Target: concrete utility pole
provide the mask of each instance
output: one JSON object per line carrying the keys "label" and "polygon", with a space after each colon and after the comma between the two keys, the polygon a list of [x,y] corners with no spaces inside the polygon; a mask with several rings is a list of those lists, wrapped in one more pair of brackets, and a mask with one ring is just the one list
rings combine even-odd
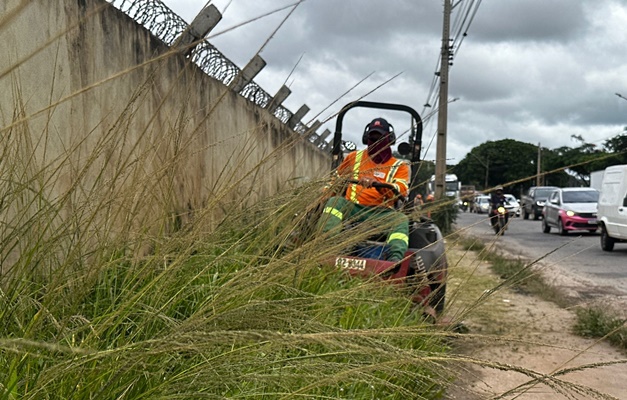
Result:
{"label": "concrete utility pole", "polygon": [[541,143],[538,144],[537,165],[537,186],[544,186],[544,178],[541,174],[542,172],[542,168],[541,163],[542,165],[541,154]]}
{"label": "concrete utility pole", "polygon": [[435,199],[441,199],[445,193],[446,164],[447,128],[448,87],[448,82],[450,50],[449,40],[450,30],[450,16],[452,8],[451,0],[444,0],[444,11],[442,43],[440,69],[439,73],[440,77],[439,104],[438,119],[438,129],[436,153],[435,178]]}

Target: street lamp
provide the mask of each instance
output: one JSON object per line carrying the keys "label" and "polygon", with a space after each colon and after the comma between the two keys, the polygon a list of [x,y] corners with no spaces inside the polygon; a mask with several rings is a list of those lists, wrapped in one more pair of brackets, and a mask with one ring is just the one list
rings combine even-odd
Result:
{"label": "street lamp", "polygon": [[627,98],[623,96],[619,93],[615,93],[616,97],[617,95],[618,97],[623,99],[627,101]]}

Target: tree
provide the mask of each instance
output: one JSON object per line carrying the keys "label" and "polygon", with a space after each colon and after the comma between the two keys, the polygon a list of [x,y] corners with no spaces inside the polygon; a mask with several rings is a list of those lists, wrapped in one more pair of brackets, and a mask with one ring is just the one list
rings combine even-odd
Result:
{"label": "tree", "polygon": [[[507,191],[516,194],[531,186],[531,178],[537,173],[537,146],[511,139],[504,139],[497,141],[488,141],[474,148],[453,169],[464,184],[472,184],[484,190],[499,185],[509,186]],[[487,188],[486,185],[486,174],[487,176]]]}
{"label": "tree", "polygon": [[618,135],[605,141],[604,143],[604,147],[608,153],[613,154],[613,156],[609,157],[605,160],[606,164],[603,169],[608,166],[612,165],[621,164],[627,164],[627,127],[625,127],[623,132],[626,132]]}
{"label": "tree", "polygon": [[581,144],[577,147],[572,148],[566,146],[558,148],[553,151],[556,156],[553,160],[551,167],[556,168],[564,168],[574,180],[567,182],[562,186],[588,185],[590,173],[594,171],[604,169],[608,164],[608,162],[612,163],[607,156],[608,154],[605,150],[598,148],[595,144],[587,143],[581,135],[571,135],[572,138]]}

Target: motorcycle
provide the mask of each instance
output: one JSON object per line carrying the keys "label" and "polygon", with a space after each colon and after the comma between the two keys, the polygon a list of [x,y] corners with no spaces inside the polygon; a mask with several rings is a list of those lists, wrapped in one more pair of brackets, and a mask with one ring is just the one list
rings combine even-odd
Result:
{"label": "motorcycle", "polygon": [[500,203],[495,205],[491,208],[490,215],[490,221],[496,235],[503,235],[507,229],[508,217],[509,213],[504,204]]}
{"label": "motorcycle", "polygon": [[463,201],[460,205],[460,209],[465,212],[467,212],[469,207],[469,202],[467,201]]}

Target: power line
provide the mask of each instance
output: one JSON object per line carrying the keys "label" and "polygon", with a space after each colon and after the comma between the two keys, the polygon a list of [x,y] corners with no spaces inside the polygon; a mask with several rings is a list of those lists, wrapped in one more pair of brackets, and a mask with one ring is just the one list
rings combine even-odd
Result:
{"label": "power line", "polygon": [[[455,34],[449,41],[450,45],[449,50],[449,59],[445,61],[451,66],[454,58],[467,34],[481,4],[482,0],[460,0],[453,5],[453,9],[462,4],[460,12],[456,13],[455,20],[453,24]],[[435,90],[441,80],[440,73],[443,61],[441,52],[439,52],[433,79],[422,111],[424,113],[426,108],[439,106],[440,99],[439,92]]]}

